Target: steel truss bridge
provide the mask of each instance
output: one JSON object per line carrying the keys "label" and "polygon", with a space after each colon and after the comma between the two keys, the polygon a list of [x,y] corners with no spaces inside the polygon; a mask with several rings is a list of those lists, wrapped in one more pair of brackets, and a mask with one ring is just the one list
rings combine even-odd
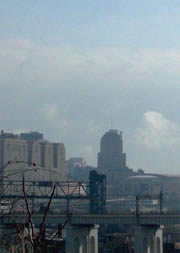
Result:
{"label": "steel truss bridge", "polygon": [[[88,199],[90,198],[89,189],[89,182],[69,182],[71,181],[64,182],[38,181],[26,181],[25,184],[26,193],[26,197],[29,199],[49,199],[50,196],[53,189],[54,185],[56,186],[55,191],[53,197],[53,199],[68,199],[66,198],[75,199]],[[3,189],[2,197],[6,199],[22,199],[24,198],[22,188],[22,181],[3,181],[0,185]]]}
{"label": "steel truss bridge", "polygon": [[[53,200],[67,200],[67,208],[71,200],[89,200],[89,209],[90,213],[104,213],[106,206],[106,178],[104,175],[100,175],[95,171],[90,171],[90,178],[89,182],[76,182],[68,181],[64,182],[44,181],[26,181],[24,182],[26,198],[35,201],[36,199],[40,200],[49,200],[49,199],[55,186],[54,196],[53,194]],[[13,200],[17,200],[24,199],[23,188],[23,182],[19,180],[20,181],[10,180],[2,180],[0,183],[0,201],[5,199]]]}

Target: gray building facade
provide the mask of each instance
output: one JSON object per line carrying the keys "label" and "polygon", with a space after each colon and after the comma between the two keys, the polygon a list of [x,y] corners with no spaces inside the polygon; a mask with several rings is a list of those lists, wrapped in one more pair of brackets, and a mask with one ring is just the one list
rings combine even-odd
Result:
{"label": "gray building facade", "polygon": [[118,130],[109,130],[109,131],[105,133],[101,139],[100,147],[100,151],[98,154],[98,169],[104,172],[112,170],[120,170],[125,168],[126,166],[126,155],[127,154],[123,153],[123,143],[122,132],[118,132]]}

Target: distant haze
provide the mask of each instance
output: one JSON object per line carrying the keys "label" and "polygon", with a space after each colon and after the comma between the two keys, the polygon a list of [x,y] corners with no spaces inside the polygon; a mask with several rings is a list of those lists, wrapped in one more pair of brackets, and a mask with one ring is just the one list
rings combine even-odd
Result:
{"label": "distant haze", "polygon": [[41,0],[37,1],[13,0],[8,0],[0,2],[0,102],[0,128],[6,131],[20,132],[29,131],[41,131],[49,141],[65,142],[67,157],[82,156],[87,160],[88,164],[96,166],[100,140],[103,134],[111,128],[123,131],[124,150],[127,154],[127,165],[135,169],[141,168],[148,172],[180,174],[180,73],[180,50],[179,43],[180,39],[179,20],[180,2],[176,0],[172,1],[168,0],[152,1],[147,2],[143,0],[101,1],[90,0],[84,1],[71,0],[53,1]]}

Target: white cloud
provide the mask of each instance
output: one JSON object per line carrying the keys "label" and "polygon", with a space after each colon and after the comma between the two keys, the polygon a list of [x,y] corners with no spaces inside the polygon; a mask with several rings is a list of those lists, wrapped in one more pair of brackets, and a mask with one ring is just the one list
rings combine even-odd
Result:
{"label": "white cloud", "polygon": [[[128,84],[132,86],[138,86],[137,81],[146,81],[142,84],[147,84],[147,80],[151,80],[151,84],[156,80],[162,79],[171,81],[171,78],[180,78],[180,74],[179,70],[180,66],[180,49],[168,49],[164,50],[152,49],[140,49],[133,50],[130,48],[99,48],[93,49],[87,48],[86,52],[76,47],[57,47],[39,46],[30,41],[20,40],[9,40],[7,41],[0,41],[0,59],[1,81],[12,81],[14,85],[18,80],[18,85],[24,85],[24,82],[30,82],[32,87],[38,89],[38,86],[45,86],[52,87],[54,82],[72,81],[77,85],[85,85],[91,82],[91,84],[96,82],[96,86],[104,85],[108,85],[110,81],[112,86],[117,85],[125,88]],[[57,84],[61,85],[62,83]]]}
{"label": "white cloud", "polygon": [[44,114],[45,118],[49,120],[55,120],[58,116],[58,105],[53,103],[51,104],[45,104],[41,110]]}
{"label": "white cloud", "polygon": [[58,128],[63,128],[68,126],[69,125],[69,121],[65,119],[61,118],[59,107],[57,104],[53,103],[49,104],[45,104],[41,109],[42,114],[43,113],[45,119],[49,122],[50,122],[51,125],[53,125],[53,127]]}
{"label": "white cloud", "polygon": [[147,111],[149,112],[144,113],[143,122],[143,127],[139,128],[137,131],[137,136],[136,136],[138,143],[142,144],[149,148],[154,149],[160,149],[164,147],[171,147],[171,146],[176,144],[180,144],[180,129],[176,124],[169,120],[164,117],[161,113],[152,111]]}
{"label": "white cloud", "polygon": [[99,127],[94,120],[89,120],[88,122],[87,129],[87,133],[90,135],[96,135],[98,133],[99,129]]}

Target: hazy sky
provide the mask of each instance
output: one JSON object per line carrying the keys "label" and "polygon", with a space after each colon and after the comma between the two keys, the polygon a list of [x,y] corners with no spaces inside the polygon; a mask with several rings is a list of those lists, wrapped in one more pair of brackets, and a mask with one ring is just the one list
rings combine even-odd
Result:
{"label": "hazy sky", "polygon": [[150,1],[138,0],[32,0],[5,0],[0,3],[0,121],[0,129],[17,132],[37,130],[44,133],[45,137],[50,141],[65,142],[67,157],[74,156],[83,156],[90,165],[96,165],[100,139],[103,134],[110,129],[112,120],[112,128],[122,130],[124,139],[124,150],[127,154],[127,164],[134,169],[142,168],[146,171],[162,173],[180,173],[180,0],[154,0]]}

